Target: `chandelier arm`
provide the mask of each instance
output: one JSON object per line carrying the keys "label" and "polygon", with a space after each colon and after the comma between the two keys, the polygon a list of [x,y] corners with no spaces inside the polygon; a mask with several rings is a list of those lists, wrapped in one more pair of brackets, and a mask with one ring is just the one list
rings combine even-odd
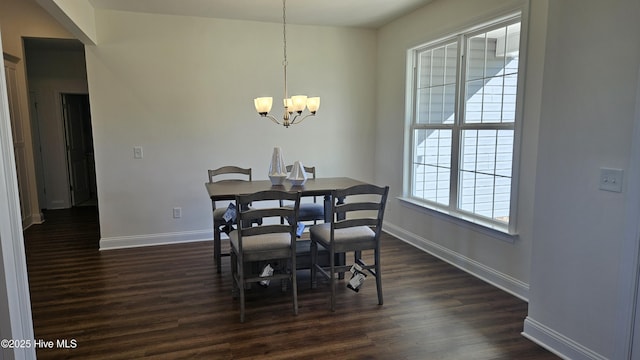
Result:
{"label": "chandelier arm", "polygon": [[299,117],[302,115],[296,115],[290,123],[291,125],[295,124],[299,124],[300,123],[305,119],[309,117],[317,115],[314,113],[309,113],[311,114],[307,114],[301,118]]}
{"label": "chandelier arm", "polygon": [[262,116],[267,118],[269,119],[273,122],[279,125],[283,124],[276,119],[278,118],[276,118],[270,114],[265,114],[267,115]]}

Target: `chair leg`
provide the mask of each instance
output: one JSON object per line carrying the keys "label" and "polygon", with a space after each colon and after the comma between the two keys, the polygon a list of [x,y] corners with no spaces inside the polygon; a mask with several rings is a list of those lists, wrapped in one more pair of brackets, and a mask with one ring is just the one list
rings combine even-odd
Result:
{"label": "chair leg", "polygon": [[218,226],[218,224],[214,224],[214,261],[216,266],[217,274],[221,273],[221,237],[220,230]]}
{"label": "chair leg", "polygon": [[238,296],[239,292],[238,294],[239,289],[237,275],[237,258],[236,253],[232,251],[230,255],[231,259],[230,260],[231,267],[232,287],[232,296],[234,299],[239,297]]}
{"label": "chair leg", "polygon": [[[337,264],[341,265],[339,266],[346,265],[346,254],[344,253],[339,253],[334,255],[336,259]],[[338,275],[338,279],[340,280],[344,280],[345,278],[345,272],[339,272]]]}
{"label": "chair leg", "polygon": [[332,248],[330,255],[330,276],[331,298],[330,300],[331,304],[331,311],[334,312],[335,310],[335,300],[336,292],[335,288],[336,284],[335,277],[335,255]]}
{"label": "chair leg", "polygon": [[317,268],[316,270],[317,262],[317,244],[315,241],[311,241],[310,245],[311,261],[310,274],[311,288],[313,289],[317,287]]}
{"label": "chair leg", "polygon": [[375,272],[376,284],[378,299],[378,303],[379,305],[383,305],[383,299],[382,286],[381,279],[380,258],[380,251],[378,247],[377,249],[376,247],[374,256],[375,262]]}
{"label": "chair leg", "polygon": [[238,258],[239,258],[237,270],[238,274],[237,276],[238,280],[238,284],[240,295],[240,322],[243,323],[245,319],[245,287],[244,264],[244,260],[242,254],[239,254]]}
{"label": "chair leg", "polygon": [[298,310],[297,291],[297,285],[296,264],[296,259],[295,261],[296,256],[294,252],[294,254],[292,257],[291,278],[292,283],[292,287],[293,305],[294,315],[298,315]]}

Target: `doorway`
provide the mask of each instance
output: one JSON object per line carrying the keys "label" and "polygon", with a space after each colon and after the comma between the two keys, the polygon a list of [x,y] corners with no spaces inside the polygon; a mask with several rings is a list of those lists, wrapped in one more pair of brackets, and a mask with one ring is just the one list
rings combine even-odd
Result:
{"label": "doorway", "polygon": [[94,153],[89,101],[89,96],[86,94],[68,94],[62,93],[61,97],[63,113],[63,119],[65,130],[65,139],[69,188],[72,206],[93,206],[97,205],[97,194]]}
{"label": "doorway", "polygon": [[97,196],[91,125],[84,45],[77,40],[59,39],[23,38],[26,66],[26,73],[31,107],[37,110],[32,113],[32,133],[40,135],[33,137],[36,172],[39,176],[37,184],[40,208],[49,210],[70,208],[74,206],[97,205]]}

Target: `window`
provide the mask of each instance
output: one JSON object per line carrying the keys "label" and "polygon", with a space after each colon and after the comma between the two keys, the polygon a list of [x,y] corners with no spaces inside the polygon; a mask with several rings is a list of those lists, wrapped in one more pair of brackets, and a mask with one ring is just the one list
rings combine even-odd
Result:
{"label": "window", "polygon": [[408,189],[409,200],[471,221],[510,231],[514,169],[513,165],[516,125],[518,121],[518,82],[520,35],[520,14],[411,50],[411,119],[407,142],[411,144]]}

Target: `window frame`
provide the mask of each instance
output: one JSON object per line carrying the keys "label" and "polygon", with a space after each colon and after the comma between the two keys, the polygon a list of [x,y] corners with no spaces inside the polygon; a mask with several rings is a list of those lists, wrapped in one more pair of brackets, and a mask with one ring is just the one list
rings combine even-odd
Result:
{"label": "window frame", "polygon": [[[517,236],[517,208],[519,168],[525,87],[524,81],[526,68],[526,45],[528,21],[527,11],[523,8],[512,11],[501,16],[495,16],[489,20],[481,22],[432,41],[407,49],[407,73],[405,142],[403,196],[399,198],[407,203],[432,213],[442,214],[447,217],[490,233],[511,241],[513,236]],[[474,36],[519,22],[520,30],[515,119],[513,123],[484,123],[464,124],[466,72],[465,52],[467,48],[466,40]],[[511,164],[510,204],[508,224],[460,209],[459,203],[461,190],[459,175],[462,164],[460,143],[463,131],[468,129],[477,130],[500,130],[507,129],[513,132],[513,144]],[[454,41],[457,45],[455,104],[455,115],[453,125],[443,124],[417,123],[418,77],[418,62],[420,54],[426,50],[446,45]],[[414,196],[414,155],[416,150],[415,137],[415,129],[450,129],[452,132],[449,189],[449,204],[445,205]]]}

